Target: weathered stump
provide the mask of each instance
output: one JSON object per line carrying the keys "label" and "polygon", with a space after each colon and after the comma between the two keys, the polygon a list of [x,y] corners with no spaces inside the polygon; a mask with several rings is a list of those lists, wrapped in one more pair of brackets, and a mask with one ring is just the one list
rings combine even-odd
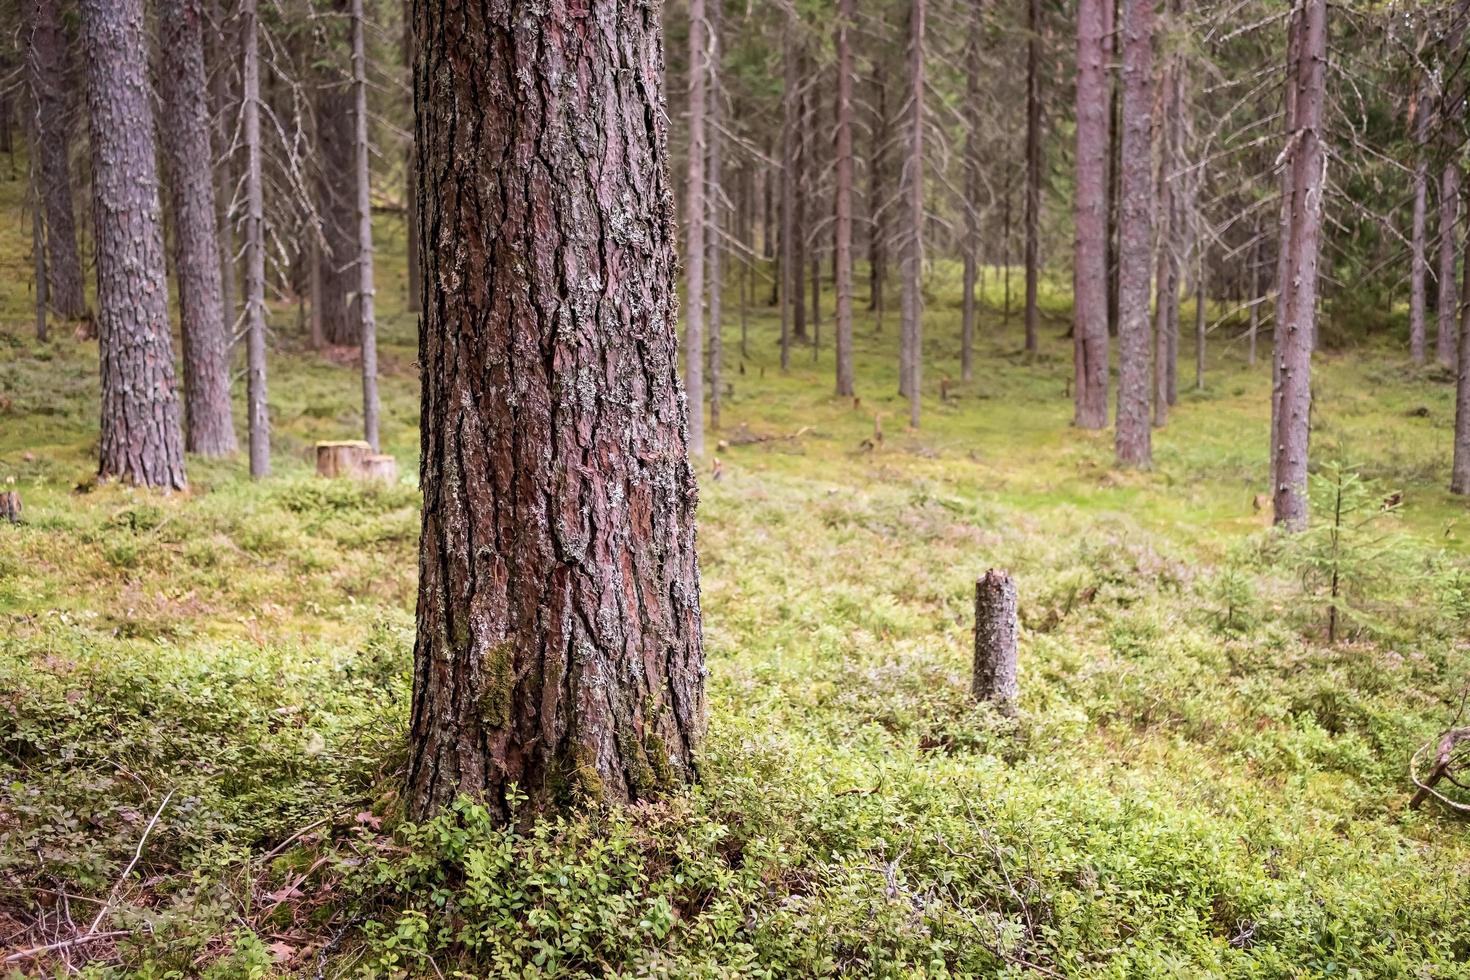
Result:
{"label": "weathered stump", "polygon": [[0,520],[12,523],[19,523],[22,511],[21,497],[17,491],[0,492]]}
{"label": "weathered stump", "polygon": [[1007,712],[1012,711],[1019,694],[1017,674],[1018,600],[1015,583],[1007,571],[991,569],[976,584],[975,607],[975,639],[972,693],[977,699],[991,701]]}
{"label": "weathered stump", "polygon": [[330,478],[351,477],[360,478],[364,477],[364,466],[367,459],[373,455],[370,444],[360,440],[320,442],[316,444],[317,460],[317,472],[319,476]]}
{"label": "weathered stump", "polygon": [[362,460],[360,470],[360,478],[366,481],[378,481],[389,484],[397,482],[398,476],[398,469],[396,457],[386,454],[369,454]]}

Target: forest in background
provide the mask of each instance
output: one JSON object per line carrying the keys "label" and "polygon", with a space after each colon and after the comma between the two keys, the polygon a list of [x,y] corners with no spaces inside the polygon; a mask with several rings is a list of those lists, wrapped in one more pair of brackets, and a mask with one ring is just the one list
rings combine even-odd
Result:
{"label": "forest in background", "polygon": [[[485,42],[536,53],[477,103],[435,101],[467,57],[414,76],[411,23],[450,31],[425,49],[463,53],[448,3],[28,0],[5,14],[11,49],[0,111],[0,961],[17,976],[1463,976],[1470,967],[1466,841],[1459,813],[1469,591],[1464,4],[618,4],[495,9],[523,20]],[[452,487],[440,468],[455,338],[480,336],[476,281],[449,278],[477,241],[424,159],[473,188],[460,134],[491,130],[510,92],[556,93],[556,25],[612,15],[661,21],[663,61],[629,59],[623,73],[665,79],[667,142],[647,158],[667,171],[596,202],[604,255],[652,237],[658,353],[691,407],[671,432],[699,485],[698,597],[709,729],[699,742],[697,780],[659,753],[653,709],[621,769],[488,786],[424,812],[425,543]],[[976,579],[1007,568],[1020,596],[1017,700],[974,698]],[[574,180],[547,183],[567,233],[530,277],[559,336],[603,331],[574,275]],[[322,447],[363,443],[360,478],[322,478]],[[557,172],[567,147],[608,147],[573,114],[541,164]],[[521,688],[477,704],[488,728],[512,727]],[[158,156],[124,146],[129,127],[158,127]],[[609,32],[644,59],[658,32]],[[144,242],[145,263],[108,257],[110,242]]]}

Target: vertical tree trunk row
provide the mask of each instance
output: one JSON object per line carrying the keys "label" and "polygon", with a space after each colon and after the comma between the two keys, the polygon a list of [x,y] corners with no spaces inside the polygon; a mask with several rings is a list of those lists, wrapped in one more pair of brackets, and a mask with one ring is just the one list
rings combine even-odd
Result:
{"label": "vertical tree trunk row", "polygon": [[82,318],[86,312],[83,275],[77,247],[77,234],[73,203],[69,156],[70,140],[65,82],[70,50],[61,25],[57,0],[26,0],[26,69],[34,100],[41,197],[46,235],[46,262],[51,305],[58,315],[68,319]]}
{"label": "vertical tree trunk row", "polygon": [[909,30],[909,87],[908,151],[904,169],[904,257],[902,302],[904,362],[901,367],[906,383],[910,425],[915,428],[919,427],[921,411],[923,343],[921,282],[923,253],[924,198],[923,193],[924,159],[924,43],[926,0],[911,0]]}
{"label": "vertical tree trunk row", "polygon": [[854,0],[837,0],[835,33],[837,54],[835,162],[835,258],[836,272],[835,293],[835,367],[836,395],[851,396],[855,391],[852,346],[853,261],[852,251],[853,147],[852,123],[853,71],[850,34],[854,13]]}

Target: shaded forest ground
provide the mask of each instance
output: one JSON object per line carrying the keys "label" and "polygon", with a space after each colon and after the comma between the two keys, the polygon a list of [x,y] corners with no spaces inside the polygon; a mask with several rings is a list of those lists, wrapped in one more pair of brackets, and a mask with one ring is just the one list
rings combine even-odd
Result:
{"label": "shaded forest ground", "polygon": [[[1326,643],[1321,529],[1290,545],[1271,537],[1251,498],[1264,490],[1268,359],[1247,370],[1240,344],[1214,343],[1205,392],[1194,393],[1185,339],[1181,403],[1157,440],[1152,472],[1114,472],[1110,436],[1070,429],[1070,349],[1060,304],[1034,361],[1021,356],[1019,316],[1004,327],[988,291],[976,381],[938,400],[939,378],[957,378],[958,275],[942,266],[930,280],[924,429],[908,433],[894,388],[897,323],[858,322],[860,407],[832,397],[830,348],[797,348],[789,376],[779,375],[772,311],[755,310],[743,358],[734,292],[727,300],[727,401],[718,480],[703,461],[700,539],[712,711],[701,786],[691,795],[630,814],[596,812],[533,830],[492,831],[472,806],[421,829],[401,827],[393,794],[406,722],[417,538],[415,336],[403,309],[402,222],[380,221],[385,443],[407,476],[391,489],[316,480],[307,463],[313,441],[357,435],[359,383],[350,352],[325,357],[306,349],[290,307],[276,310],[270,368],[277,476],[252,484],[241,462],[190,462],[191,493],[171,497],[93,484],[97,352],[62,329],[49,345],[31,339],[22,182],[0,182],[0,477],[24,495],[25,524],[0,530],[0,947],[14,950],[82,936],[101,908],[107,937],[8,964],[23,975],[82,967],[96,976],[466,975],[1281,976],[1470,976],[1470,846],[1463,827],[1433,807],[1408,811],[1405,760],[1455,716],[1470,669],[1470,521],[1447,492],[1453,382],[1377,345],[1320,359],[1315,453],[1371,480],[1364,499],[1402,490],[1402,509],[1339,539],[1346,635]],[[972,581],[990,565],[1017,573],[1024,621],[1021,716],[1002,720],[967,699]],[[884,442],[872,447],[875,411],[883,414]]]}

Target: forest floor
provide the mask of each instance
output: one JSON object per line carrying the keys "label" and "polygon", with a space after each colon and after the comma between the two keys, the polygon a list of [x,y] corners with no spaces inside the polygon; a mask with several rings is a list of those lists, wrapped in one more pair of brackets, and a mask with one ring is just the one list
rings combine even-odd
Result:
{"label": "forest floor", "polygon": [[[384,441],[405,477],[379,489],[313,477],[310,445],[359,434],[359,381],[351,351],[325,356],[306,348],[291,307],[275,310],[270,373],[276,475],[252,483],[242,461],[189,461],[191,491],[171,497],[95,482],[97,350],[61,327],[46,345],[32,339],[22,181],[0,183],[0,484],[23,495],[24,524],[0,527],[0,942],[1,974],[253,977],[273,975],[554,976],[1470,976],[1470,840],[1438,804],[1409,810],[1408,757],[1454,719],[1470,680],[1470,511],[1447,493],[1454,383],[1378,345],[1319,357],[1314,442],[1320,497],[1343,472],[1354,513],[1336,540],[1322,520],[1295,541],[1272,535],[1252,498],[1264,492],[1269,359],[1247,367],[1234,323],[1214,335],[1204,391],[1195,392],[1186,337],[1180,398],[1145,473],[1113,469],[1110,434],[1073,430],[1064,309],[1042,322],[1040,354],[1022,355],[1019,316],[1002,317],[992,274],[973,385],[958,383],[958,275],[941,266],[928,283],[924,426],[911,432],[895,389],[896,317],[857,323],[860,406],[832,396],[831,346],[797,348],[789,375],[779,372],[772,310],[752,310],[744,352],[735,292],[727,299],[725,421],[701,464],[700,546],[711,712],[698,789],[635,812],[591,812],[532,830],[492,830],[472,805],[423,828],[402,825],[394,793],[404,754],[418,527],[415,321],[403,312],[402,222],[380,221]],[[1006,720],[968,698],[973,582],[989,566],[1016,573],[1023,620],[1020,713]],[[1341,635],[1327,642],[1327,574],[1341,581]]]}

